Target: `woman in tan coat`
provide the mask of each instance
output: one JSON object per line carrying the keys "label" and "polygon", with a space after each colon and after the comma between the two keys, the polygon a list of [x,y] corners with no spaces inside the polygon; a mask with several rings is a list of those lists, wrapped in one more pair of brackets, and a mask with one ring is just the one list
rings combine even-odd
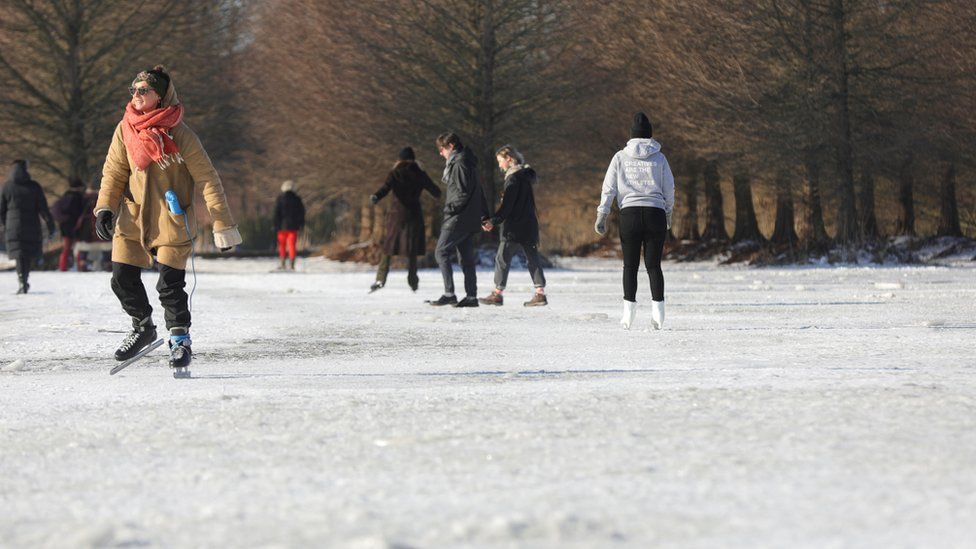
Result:
{"label": "woman in tan coat", "polygon": [[[141,280],[141,270],[151,267],[154,259],[160,268],[157,288],[170,338],[171,366],[183,368],[191,361],[190,314],[185,286],[186,265],[192,248],[193,195],[200,188],[213,223],[214,243],[224,252],[241,243],[241,237],[229,210],[220,178],[196,135],[182,122],[183,110],[170,77],[161,65],[137,75],[130,88],[131,98],[122,120],[115,130],[103,169],[102,182],[95,210],[97,233],[103,240],[112,239],[112,289],[132,319],[133,328],[115,353],[115,359],[122,361],[132,357],[156,339],[156,329],[152,319],[152,308]],[[172,189],[186,216],[171,213],[165,195]]]}

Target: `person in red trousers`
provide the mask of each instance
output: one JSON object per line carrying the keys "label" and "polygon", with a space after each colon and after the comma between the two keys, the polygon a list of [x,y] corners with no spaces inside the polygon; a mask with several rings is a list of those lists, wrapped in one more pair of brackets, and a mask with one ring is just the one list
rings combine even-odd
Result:
{"label": "person in red trousers", "polygon": [[305,208],[301,199],[294,190],[294,181],[288,180],[283,183],[281,187],[282,192],[277,198],[274,217],[274,227],[277,234],[278,249],[280,260],[279,270],[286,270],[286,257],[290,259],[290,271],[295,269],[297,233],[305,226]]}

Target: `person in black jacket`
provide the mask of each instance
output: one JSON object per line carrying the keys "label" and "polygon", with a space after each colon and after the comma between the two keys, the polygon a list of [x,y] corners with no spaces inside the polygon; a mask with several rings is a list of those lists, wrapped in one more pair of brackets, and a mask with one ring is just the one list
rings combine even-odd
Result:
{"label": "person in black jacket", "polygon": [[529,301],[523,303],[524,306],[544,306],[548,304],[545,292],[546,283],[538,250],[539,228],[533,190],[533,186],[537,179],[536,171],[524,162],[524,157],[512,145],[507,145],[498,150],[496,157],[499,167],[505,174],[505,180],[501,203],[498,209],[492,217],[483,220],[483,229],[490,232],[496,226],[500,226],[500,241],[495,261],[495,272],[494,276],[495,290],[485,298],[481,298],[480,302],[487,305],[503,305],[503,293],[506,286],[512,258],[519,249],[523,250],[535,288],[535,293]]}
{"label": "person in black jacket", "polygon": [[[477,159],[473,152],[463,146],[459,137],[453,133],[444,133],[437,138],[436,142],[440,155],[447,160],[442,180],[447,186],[443,221],[435,255],[443,277],[444,293],[441,297],[428,303],[434,306],[452,305],[458,307],[478,307],[476,267],[477,261],[473,239],[480,231],[481,220],[488,215],[487,201],[477,175]],[[466,297],[459,301],[455,295],[451,259],[455,252],[459,255],[464,277]]]}
{"label": "person in black jacket", "polygon": [[376,280],[370,287],[370,293],[377,291],[385,286],[390,267],[392,256],[403,255],[408,257],[408,284],[413,291],[418,290],[419,280],[417,273],[417,256],[426,254],[425,226],[420,198],[424,189],[436,198],[440,197],[441,191],[416,162],[414,150],[410,147],[406,147],[399,152],[399,159],[387,177],[382,187],[369,198],[374,205],[392,191],[394,198],[393,203],[387,215],[385,237],[381,247],[383,252],[378,269]]}
{"label": "person in black jacket", "polygon": [[56,228],[41,186],[30,178],[27,160],[14,160],[9,177],[0,194],[0,229],[4,230],[8,255],[15,261],[19,284],[18,294],[26,294],[29,289],[28,279],[32,262],[41,254],[43,238],[40,221],[40,217],[45,220],[50,238],[54,237]]}
{"label": "person in black jacket", "polygon": [[305,208],[302,200],[294,191],[294,181],[288,180],[283,183],[281,187],[282,192],[277,198],[274,216],[274,226],[277,236],[280,264],[279,269],[284,270],[286,266],[286,254],[290,260],[290,270],[294,271],[295,267],[297,235],[299,231],[305,226]]}
{"label": "person in black jacket", "polygon": [[68,190],[56,201],[52,208],[52,216],[59,225],[62,238],[62,251],[59,258],[59,270],[63,272],[68,270],[74,246],[78,239],[77,234],[77,227],[85,205],[85,184],[79,178],[70,178]]}

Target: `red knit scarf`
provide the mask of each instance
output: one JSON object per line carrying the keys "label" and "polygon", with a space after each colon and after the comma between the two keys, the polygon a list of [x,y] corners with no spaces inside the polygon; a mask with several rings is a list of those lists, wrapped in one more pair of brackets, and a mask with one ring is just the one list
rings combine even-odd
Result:
{"label": "red knit scarf", "polygon": [[163,169],[174,163],[183,161],[178,148],[167,132],[182,121],[184,110],[182,104],[160,108],[141,113],[129,103],[122,121],[123,137],[126,149],[139,170],[145,170],[154,161]]}

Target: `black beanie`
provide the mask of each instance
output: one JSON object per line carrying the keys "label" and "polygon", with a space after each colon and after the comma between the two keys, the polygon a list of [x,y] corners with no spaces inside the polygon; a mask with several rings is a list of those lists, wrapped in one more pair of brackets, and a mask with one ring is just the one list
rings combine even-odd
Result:
{"label": "black beanie", "polygon": [[638,112],[634,116],[633,124],[631,130],[631,138],[652,138],[652,126],[646,115],[642,112]]}
{"label": "black beanie", "polygon": [[77,177],[73,177],[68,179],[70,189],[85,189],[85,183]]}
{"label": "black beanie", "polygon": [[152,69],[140,72],[133,81],[132,85],[143,81],[147,82],[152,89],[158,94],[161,99],[166,95],[170,82],[170,78],[162,65],[157,65]]}
{"label": "black beanie", "polygon": [[415,154],[413,149],[409,146],[400,150],[398,156],[399,160],[404,161],[415,161]]}

